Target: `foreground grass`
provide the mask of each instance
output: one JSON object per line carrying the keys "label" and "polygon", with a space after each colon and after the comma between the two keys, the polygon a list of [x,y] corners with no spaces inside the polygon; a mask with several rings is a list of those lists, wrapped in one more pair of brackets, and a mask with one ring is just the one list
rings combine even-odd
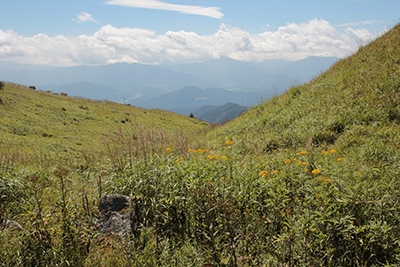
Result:
{"label": "foreground grass", "polygon": [[[228,140],[212,147],[194,148],[187,151],[179,150],[172,146],[164,149],[149,158],[137,157],[132,162],[124,154],[117,157],[110,156],[111,162],[98,165],[94,162],[60,159],[53,167],[45,166],[34,169],[18,167],[19,172],[3,173],[2,185],[3,205],[6,215],[20,222],[27,232],[9,235],[8,231],[1,233],[9,242],[2,242],[2,261],[8,265],[17,264],[27,265],[120,266],[261,266],[376,266],[399,263],[399,175],[386,169],[352,164],[352,159],[337,149],[301,151],[278,150],[244,158],[237,153],[241,148],[235,143]],[[97,202],[99,195],[121,193],[131,197],[139,228],[135,235],[127,239],[97,237]]]}
{"label": "foreground grass", "polygon": [[[208,132],[203,139],[191,142],[183,131],[172,134],[153,127],[115,128],[103,137],[103,141],[99,146],[103,156],[93,153],[70,154],[62,153],[50,156],[45,153],[35,155],[33,160],[21,154],[3,153],[0,168],[1,211],[5,217],[19,221],[25,232],[2,231],[0,241],[0,261],[3,265],[54,266],[398,266],[400,259],[400,149],[399,109],[400,71],[400,26],[396,26],[389,33],[363,48],[356,54],[335,64],[332,68],[308,84],[291,89],[285,94],[253,108],[241,117],[224,126]],[[100,196],[114,193],[131,196],[138,229],[129,237],[104,237],[97,234],[97,201]]]}

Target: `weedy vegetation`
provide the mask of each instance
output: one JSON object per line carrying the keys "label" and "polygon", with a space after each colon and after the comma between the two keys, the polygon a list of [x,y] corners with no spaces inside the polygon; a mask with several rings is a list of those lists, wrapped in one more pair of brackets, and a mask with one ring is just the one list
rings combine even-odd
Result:
{"label": "weedy vegetation", "polygon": [[[0,93],[3,103],[0,107],[0,207],[1,217],[19,222],[24,230],[3,229],[0,233],[0,263],[5,266],[324,266],[399,266],[400,257],[400,24],[383,36],[363,47],[355,54],[338,62],[327,71],[309,83],[291,88],[284,94],[253,107],[240,117],[222,126],[210,127],[195,119],[160,111],[143,110],[113,103],[70,98],[29,90],[8,83]],[[100,236],[97,231],[97,204],[100,196],[114,193],[131,196],[138,228],[131,237]]]}

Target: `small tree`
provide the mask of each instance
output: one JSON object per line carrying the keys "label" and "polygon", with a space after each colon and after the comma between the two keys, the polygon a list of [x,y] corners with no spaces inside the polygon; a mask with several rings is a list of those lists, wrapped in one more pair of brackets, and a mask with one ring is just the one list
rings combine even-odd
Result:
{"label": "small tree", "polygon": [[189,117],[194,118],[194,117],[193,113],[190,113]]}
{"label": "small tree", "polygon": [[0,90],[3,90],[4,89],[5,83],[2,81],[0,81]]}

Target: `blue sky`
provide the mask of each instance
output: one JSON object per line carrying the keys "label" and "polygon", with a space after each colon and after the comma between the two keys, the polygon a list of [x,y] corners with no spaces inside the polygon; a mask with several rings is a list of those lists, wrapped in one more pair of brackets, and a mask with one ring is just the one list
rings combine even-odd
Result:
{"label": "blue sky", "polygon": [[263,0],[86,0],[0,0],[1,13],[0,20],[0,61],[54,66],[99,65],[120,62],[152,64],[199,62],[223,56],[246,61],[259,61],[270,59],[298,60],[312,55],[344,57],[356,51],[357,47],[375,38],[400,21],[400,0],[337,0],[333,1],[319,0],[302,1],[288,0],[273,1]]}

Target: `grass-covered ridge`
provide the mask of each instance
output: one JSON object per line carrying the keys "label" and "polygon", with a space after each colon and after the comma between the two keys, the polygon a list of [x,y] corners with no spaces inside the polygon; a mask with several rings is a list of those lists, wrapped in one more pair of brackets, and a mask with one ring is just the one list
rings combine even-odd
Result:
{"label": "grass-covered ridge", "polygon": [[233,138],[241,139],[242,134],[246,137],[245,144],[250,150],[257,145],[261,151],[270,151],[277,148],[298,148],[323,146],[333,144],[345,146],[360,142],[369,136],[362,134],[366,130],[371,135],[398,128],[400,121],[400,33],[400,27],[396,26],[389,32],[375,41],[359,49],[357,53],[336,63],[327,71],[312,81],[299,87],[293,87],[284,94],[253,108],[240,118],[232,122],[211,135],[231,136]]}
{"label": "grass-covered ridge", "polygon": [[157,110],[148,110],[106,101],[96,101],[80,98],[65,96],[42,91],[34,91],[27,88],[13,84],[5,84],[4,90],[0,91],[0,97],[3,101],[0,105],[0,143],[29,153],[38,151],[53,152],[57,154],[64,152],[71,153],[90,150],[104,151],[103,137],[115,132],[119,129],[129,131],[138,128],[163,130],[165,133],[172,134],[177,131],[181,131],[189,135],[208,124],[194,119],[168,112]]}
{"label": "grass-covered ridge", "polygon": [[[90,266],[398,266],[400,262],[400,133],[399,129],[400,53],[400,24],[389,32],[348,58],[339,61],[326,72],[307,84],[292,88],[287,92],[251,109],[240,117],[203,135],[199,140],[190,143],[186,134],[169,135],[152,127],[121,128],[117,122],[123,120],[117,115],[108,135],[98,144],[103,156],[99,158],[94,150],[84,153],[63,153],[48,158],[44,148],[34,161],[14,156],[6,151],[19,143],[7,141],[2,143],[1,152],[5,155],[0,162],[0,203],[3,216],[18,221],[26,231],[18,234],[8,231],[0,231],[0,262],[5,265]],[[131,197],[138,227],[133,236],[123,238],[98,236],[96,229],[98,196],[113,193],[121,193]],[[9,136],[21,140],[29,136],[7,131]],[[74,109],[61,104],[61,111]],[[69,149],[76,145],[73,141]]]}

